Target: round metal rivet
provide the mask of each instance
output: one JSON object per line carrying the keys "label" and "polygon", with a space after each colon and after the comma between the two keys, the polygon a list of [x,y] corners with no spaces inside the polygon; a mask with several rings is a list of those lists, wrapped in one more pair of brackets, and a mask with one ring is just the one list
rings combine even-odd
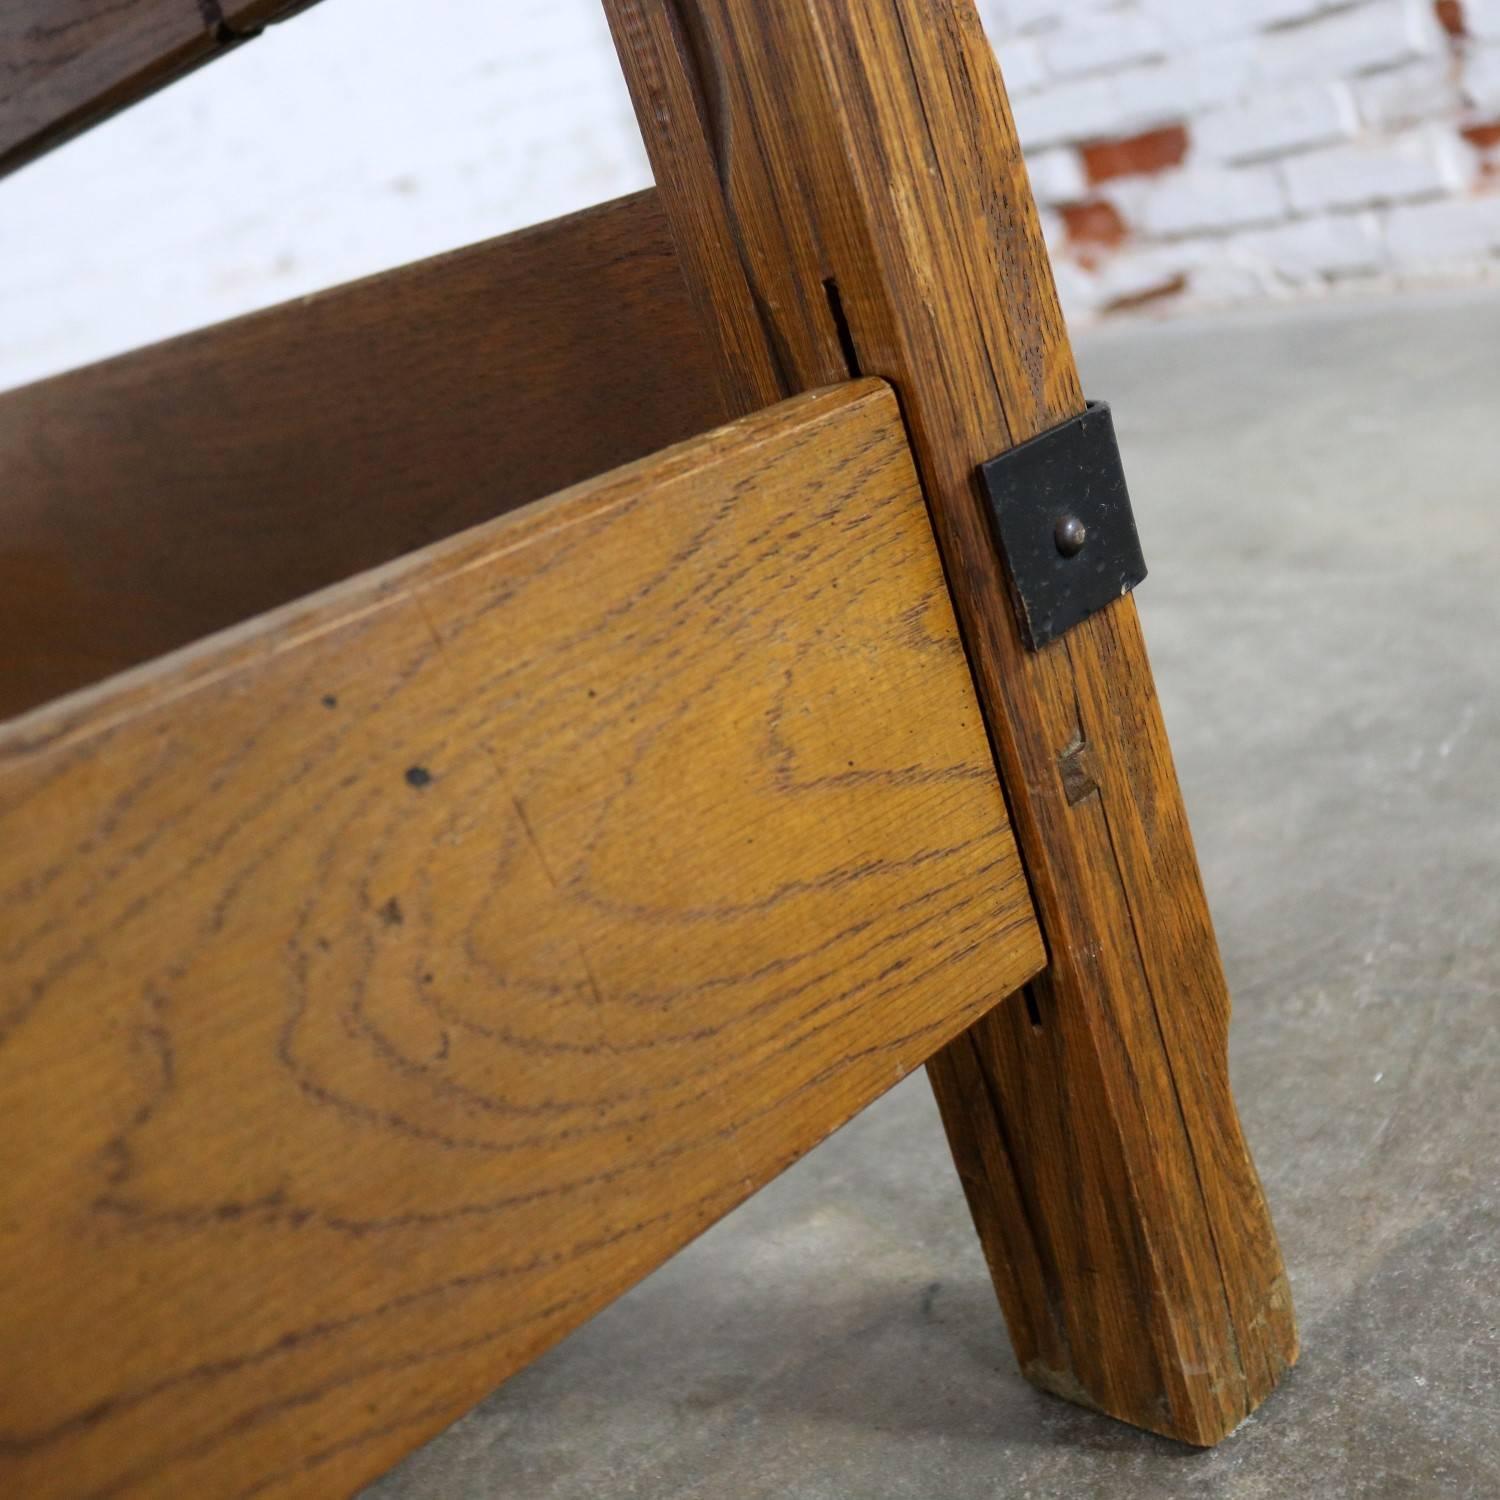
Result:
{"label": "round metal rivet", "polygon": [[1064,557],[1075,557],[1083,548],[1087,540],[1087,529],[1076,516],[1066,515],[1059,519],[1056,525],[1054,534],[1057,550]]}

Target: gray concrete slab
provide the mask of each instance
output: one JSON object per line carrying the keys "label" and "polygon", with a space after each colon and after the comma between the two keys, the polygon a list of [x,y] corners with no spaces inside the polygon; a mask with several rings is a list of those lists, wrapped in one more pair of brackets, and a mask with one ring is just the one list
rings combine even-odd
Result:
{"label": "gray concrete slab", "polygon": [[1500,1497],[1500,299],[1493,294],[1338,307],[1107,333],[1083,344],[1088,389],[1113,400],[1152,575],[1139,596],[1236,1001],[1230,1056],[1244,1120],[1276,1213],[1303,1326],[1303,1362],[1260,1413],[1211,1454],[1193,1453],[1032,1391],[1017,1375],[924,1078],[912,1078],[670,1264],[367,1492],[368,1500],[609,1500],[1087,1497],[1091,1498]]}

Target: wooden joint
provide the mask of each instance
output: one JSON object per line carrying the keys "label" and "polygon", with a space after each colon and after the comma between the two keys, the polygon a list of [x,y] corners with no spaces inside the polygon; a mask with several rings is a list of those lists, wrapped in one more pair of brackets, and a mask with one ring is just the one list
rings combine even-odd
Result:
{"label": "wooden joint", "polygon": [[1069,806],[1074,806],[1086,798],[1099,792],[1099,787],[1090,767],[1089,746],[1080,734],[1059,754],[1058,763],[1065,798]]}

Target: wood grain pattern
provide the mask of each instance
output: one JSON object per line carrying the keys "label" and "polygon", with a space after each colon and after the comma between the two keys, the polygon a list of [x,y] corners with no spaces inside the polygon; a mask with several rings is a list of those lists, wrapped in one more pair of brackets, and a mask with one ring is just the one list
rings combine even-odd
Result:
{"label": "wood grain pattern", "polygon": [[255,34],[268,23],[305,8],[313,0],[8,0],[0,10],[0,176]]}
{"label": "wood grain pattern", "polygon": [[727,420],[656,195],[647,192],[0,395],[0,635],[11,645],[0,667],[0,717],[14,714]]}
{"label": "wood grain pattern", "polygon": [[[1022,648],[974,481],[978,463],[1082,410],[1082,398],[999,71],[970,0],[606,0],[683,264],[720,337],[741,389],[787,393],[859,371],[889,379],[899,395],[1049,947],[1050,969],[1028,998],[999,1008],[932,1063],[932,1079],[1023,1369],[1036,1383],[1130,1421],[1198,1444],[1217,1441],[1262,1400],[1297,1353],[1296,1333],[1280,1253],[1228,1087],[1226,1046],[1229,1000],[1133,601],[1127,597],[1036,655]],[[743,331],[745,306],[757,310],[759,341]]]}
{"label": "wood grain pattern", "polygon": [[19,1496],[329,1496],[370,1478],[686,1242],[1039,969],[1044,957],[902,426],[889,388],[866,382],[805,397],[459,537],[340,589],[18,721],[0,735],[0,1398],[0,1493]]}

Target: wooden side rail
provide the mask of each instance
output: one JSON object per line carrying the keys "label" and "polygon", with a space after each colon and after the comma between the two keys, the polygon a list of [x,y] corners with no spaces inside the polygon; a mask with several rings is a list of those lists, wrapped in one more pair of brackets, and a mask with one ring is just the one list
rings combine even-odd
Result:
{"label": "wooden side rail", "polygon": [[686,1242],[1038,971],[1045,959],[897,405],[887,386],[868,380],[804,396],[606,476],[11,724],[0,743],[0,1494],[328,1497],[368,1480]]}
{"label": "wooden side rail", "polygon": [[8,0],[0,10],[0,176],[252,36],[265,25],[309,6],[314,0]]}
{"label": "wooden side rail", "polygon": [[0,718],[16,713],[715,425],[727,418],[654,192],[647,192],[0,395],[0,636],[10,644],[0,668]]}

